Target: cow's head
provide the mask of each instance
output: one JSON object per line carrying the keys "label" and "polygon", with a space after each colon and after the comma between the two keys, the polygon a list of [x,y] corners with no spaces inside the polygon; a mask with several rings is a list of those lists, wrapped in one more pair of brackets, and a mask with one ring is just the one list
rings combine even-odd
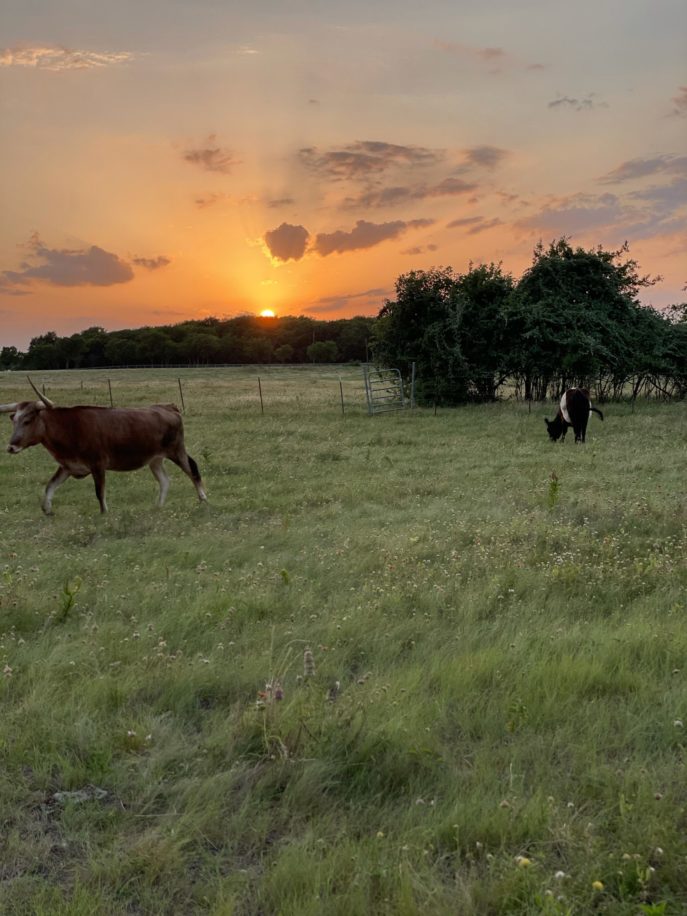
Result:
{"label": "cow's head", "polygon": [[40,394],[29,378],[31,385],[39,396],[39,400],[0,405],[0,413],[8,413],[13,423],[13,430],[7,449],[8,453],[15,454],[41,442],[45,429],[42,415],[44,411],[54,407],[54,403],[44,395]]}
{"label": "cow's head", "polygon": [[548,434],[552,441],[558,441],[563,431],[564,427],[560,417],[556,417],[555,421],[550,421],[545,418]]}

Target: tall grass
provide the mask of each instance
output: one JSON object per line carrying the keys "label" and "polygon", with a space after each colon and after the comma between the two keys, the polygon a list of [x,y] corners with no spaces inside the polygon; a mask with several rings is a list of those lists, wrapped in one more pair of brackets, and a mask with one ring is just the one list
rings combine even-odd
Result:
{"label": "tall grass", "polygon": [[[0,912],[23,914],[320,914],[683,913],[687,908],[687,783],[685,779],[687,558],[685,405],[610,405],[603,425],[592,417],[586,446],[549,443],[540,410],[511,403],[367,418],[358,374],[343,375],[347,410],[341,415],[338,369],[262,373],[265,414],[261,414],[255,375],[241,369],[184,373],[186,442],[206,481],[210,504],[198,505],[191,483],[174,468],[167,507],[154,509],[157,486],[149,472],[108,476],[109,515],[100,518],[91,481],[69,481],[55,496],[53,518],[41,516],[38,496],[54,465],[45,450],[0,456],[0,874]],[[113,372],[114,401],[130,405],[178,400],[177,372]],[[104,374],[54,373],[35,380],[60,404],[109,400]],[[0,379],[0,402],[28,397],[21,379]]]}

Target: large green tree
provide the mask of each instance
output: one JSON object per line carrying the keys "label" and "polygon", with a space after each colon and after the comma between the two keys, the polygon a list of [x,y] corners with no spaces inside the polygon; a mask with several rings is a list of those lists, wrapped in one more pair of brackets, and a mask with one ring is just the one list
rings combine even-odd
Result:
{"label": "large green tree", "polygon": [[387,302],[381,310],[373,335],[373,350],[377,361],[397,367],[406,375],[412,362],[416,363],[418,397],[421,401],[454,404],[471,399],[493,399],[504,378],[504,308],[513,288],[513,279],[496,264],[471,266],[465,274],[458,275],[450,268],[436,268],[426,271],[413,271],[397,279],[395,300]]}
{"label": "large green tree", "polygon": [[554,395],[570,385],[583,385],[605,389],[611,385],[623,385],[636,370],[638,326],[653,339],[645,345],[659,344],[653,338],[660,335],[658,323],[651,321],[652,316],[643,313],[637,298],[640,289],[656,281],[639,275],[637,262],[627,257],[627,244],[616,250],[573,248],[564,237],[545,247],[541,243],[535,248],[531,267],[523,274],[506,309],[507,332],[510,339],[508,370],[523,386],[525,397],[543,398],[549,393]]}

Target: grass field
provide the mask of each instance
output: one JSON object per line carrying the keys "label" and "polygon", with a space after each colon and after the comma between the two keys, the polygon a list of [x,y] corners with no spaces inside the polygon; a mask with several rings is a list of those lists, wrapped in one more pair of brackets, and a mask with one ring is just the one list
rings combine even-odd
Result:
{"label": "grass field", "polygon": [[[55,494],[53,518],[41,515],[38,499],[55,463],[41,447],[13,457],[4,452],[11,425],[4,419],[0,465],[0,912],[10,914],[282,914],[288,916],[395,914],[682,914],[687,912],[687,579],[686,404],[605,405],[606,422],[591,418],[587,445],[549,443],[542,418],[553,409],[513,403],[366,417],[360,370],[341,370],[347,411],[342,417],[338,369],[260,369],[265,415],[260,412],[256,369],[110,372],[116,405],[179,401],[177,376],[183,377],[187,447],[201,467],[210,502],[200,506],[191,483],[175,467],[166,508],[154,509],[157,485],[149,471],[107,476],[109,515],[100,517],[91,481],[69,481]],[[105,373],[38,373],[35,378],[59,404],[110,403]],[[0,376],[0,403],[30,397],[22,377]]]}

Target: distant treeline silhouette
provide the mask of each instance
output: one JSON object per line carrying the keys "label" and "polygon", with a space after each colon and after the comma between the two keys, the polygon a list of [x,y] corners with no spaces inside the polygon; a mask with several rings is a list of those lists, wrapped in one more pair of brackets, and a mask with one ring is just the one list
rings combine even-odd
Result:
{"label": "distant treeline silhouette", "polygon": [[375,318],[367,317],[322,321],[306,317],[260,318],[253,316],[242,316],[226,320],[211,318],[165,326],[106,332],[102,327],[93,327],[65,338],[51,332],[32,338],[27,353],[20,353],[14,346],[0,349],[0,368],[23,369],[69,369],[147,365],[178,365],[352,362],[366,360],[367,344]]}

